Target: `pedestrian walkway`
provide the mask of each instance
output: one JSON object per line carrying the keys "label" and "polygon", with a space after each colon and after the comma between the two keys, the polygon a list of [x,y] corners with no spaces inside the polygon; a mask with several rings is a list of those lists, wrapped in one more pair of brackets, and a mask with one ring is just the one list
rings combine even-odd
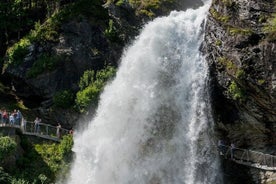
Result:
{"label": "pedestrian walkway", "polygon": [[234,162],[238,164],[244,165],[268,171],[272,171],[275,172],[276,170],[276,155],[265,154],[265,153],[260,152],[246,149],[236,148],[232,149],[232,152],[230,146],[222,146],[222,150],[218,150],[220,151],[222,156],[227,159],[231,159]]}
{"label": "pedestrian walkway", "polygon": [[54,126],[47,124],[43,123],[39,123],[36,128],[35,125],[33,122],[29,122],[23,121],[22,120],[21,125],[15,125],[17,124],[11,125],[13,124],[8,124],[0,122],[0,128],[5,128],[5,127],[9,128],[13,128],[18,129],[25,135],[36,136],[41,138],[50,140],[58,142],[60,141],[60,137],[63,135],[69,134],[69,130],[62,128],[58,128]]}

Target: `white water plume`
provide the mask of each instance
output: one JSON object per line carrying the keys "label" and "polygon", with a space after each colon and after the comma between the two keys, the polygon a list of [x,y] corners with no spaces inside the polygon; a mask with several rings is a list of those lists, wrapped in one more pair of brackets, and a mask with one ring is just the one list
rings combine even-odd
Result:
{"label": "white water plume", "polygon": [[72,184],[206,184],[217,183],[218,173],[217,162],[210,146],[211,142],[208,132],[212,131],[212,119],[209,114],[209,97],[206,91],[207,69],[203,56],[198,51],[203,38],[202,32],[203,24],[209,5],[207,4],[196,10],[189,9],[185,12],[173,12],[167,17],[158,18],[146,25],[137,39],[124,53],[116,78],[106,87],[101,97],[98,109],[95,117],[90,123],[88,129],[76,133],[74,149],[76,157],[67,183]]}

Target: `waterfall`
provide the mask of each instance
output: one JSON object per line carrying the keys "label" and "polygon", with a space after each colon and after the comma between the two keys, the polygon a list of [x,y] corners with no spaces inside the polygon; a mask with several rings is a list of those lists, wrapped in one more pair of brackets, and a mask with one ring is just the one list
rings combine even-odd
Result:
{"label": "waterfall", "polygon": [[218,181],[218,166],[211,137],[212,129],[212,118],[210,114],[208,91],[206,85],[208,73],[208,69],[203,56],[198,51],[203,39],[203,25],[210,3],[204,5],[196,10],[190,9],[184,12],[172,12],[169,16],[158,18],[146,25],[132,45],[126,48],[121,60],[121,63],[114,80],[107,85],[101,96],[98,108],[95,116],[84,131],[76,132],[74,150],[76,157],[71,169],[67,183],[72,184],[192,184],[206,184],[223,183]]}

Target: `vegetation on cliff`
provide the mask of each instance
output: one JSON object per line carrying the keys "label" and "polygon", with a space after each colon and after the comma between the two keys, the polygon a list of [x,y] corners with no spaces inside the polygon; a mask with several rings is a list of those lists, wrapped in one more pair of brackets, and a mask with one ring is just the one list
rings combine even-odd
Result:
{"label": "vegetation on cliff", "polygon": [[98,101],[99,95],[102,91],[107,82],[115,76],[116,71],[114,67],[108,66],[104,69],[96,72],[93,70],[89,70],[85,71],[79,82],[80,91],[76,94],[76,101],[75,99],[77,109],[81,112],[85,112],[91,104],[92,102],[92,105],[96,105]]}
{"label": "vegetation on cliff", "polygon": [[[0,183],[27,184],[52,183],[58,178],[62,178],[66,176],[67,172],[70,167],[70,162],[73,154],[71,150],[73,145],[73,139],[71,135],[64,135],[60,143],[45,143],[37,141],[34,142],[27,138],[28,137],[21,136],[21,142],[17,143],[12,138],[8,137],[1,137],[0,142],[0,149],[1,161],[3,157],[5,161],[0,163]],[[15,165],[9,165],[9,167],[4,170],[3,168],[5,164],[3,163],[10,157],[17,154],[14,151],[16,147],[23,149],[23,155],[17,158]]]}
{"label": "vegetation on cliff", "polygon": [[[206,46],[207,61],[212,64],[211,69],[214,81],[216,92],[214,92],[214,108],[216,119],[218,129],[222,136],[242,146],[251,147],[258,149],[270,150],[270,145],[275,143],[275,139],[271,139],[275,133],[275,129],[273,125],[275,122],[275,93],[273,81],[275,71],[275,67],[273,67],[275,50],[273,45],[275,41],[275,15],[271,9],[275,5],[275,1],[258,2],[254,1],[243,2],[238,0],[214,0],[211,7],[206,30]],[[227,107],[222,111],[221,106]]]}

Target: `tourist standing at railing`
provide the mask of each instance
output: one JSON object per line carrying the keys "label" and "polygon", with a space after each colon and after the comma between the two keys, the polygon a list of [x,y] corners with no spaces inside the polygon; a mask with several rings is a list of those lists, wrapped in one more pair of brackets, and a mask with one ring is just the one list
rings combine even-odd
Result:
{"label": "tourist standing at railing", "polygon": [[34,131],[35,133],[39,133],[40,125],[39,124],[41,121],[37,116],[34,122]]}
{"label": "tourist standing at railing", "polygon": [[17,125],[17,121],[16,123],[17,117],[17,111],[18,110],[14,109],[13,113],[11,113],[13,116],[14,124]]}
{"label": "tourist standing at railing", "polygon": [[22,115],[19,109],[18,111],[17,109],[16,114],[16,119],[15,120],[16,124],[20,125],[22,119]]}
{"label": "tourist standing at railing", "polygon": [[61,138],[61,127],[60,123],[58,123],[57,128],[56,134],[58,138]]}
{"label": "tourist standing at railing", "polygon": [[24,133],[26,130],[27,121],[23,118],[22,117],[21,126]]}
{"label": "tourist standing at railing", "polygon": [[13,126],[14,124],[14,120],[15,122],[14,117],[13,113],[10,113],[9,119],[9,123]]}
{"label": "tourist standing at railing", "polygon": [[230,147],[231,159],[234,159],[235,146],[233,142],[232,144],[231,142]]}
{"label": "tourist standing at railing", "polygon": [[224,142],[223,140],[219,140],[218,143],[218,148],[220,155],[224,155],[225,151],[225,147]]}
{"label": "tourist standing at railing", "polygon": [[4,110],[2,115],[3,121],[3,123],[7,124],[9,120],[8,114],[6,110]]}

